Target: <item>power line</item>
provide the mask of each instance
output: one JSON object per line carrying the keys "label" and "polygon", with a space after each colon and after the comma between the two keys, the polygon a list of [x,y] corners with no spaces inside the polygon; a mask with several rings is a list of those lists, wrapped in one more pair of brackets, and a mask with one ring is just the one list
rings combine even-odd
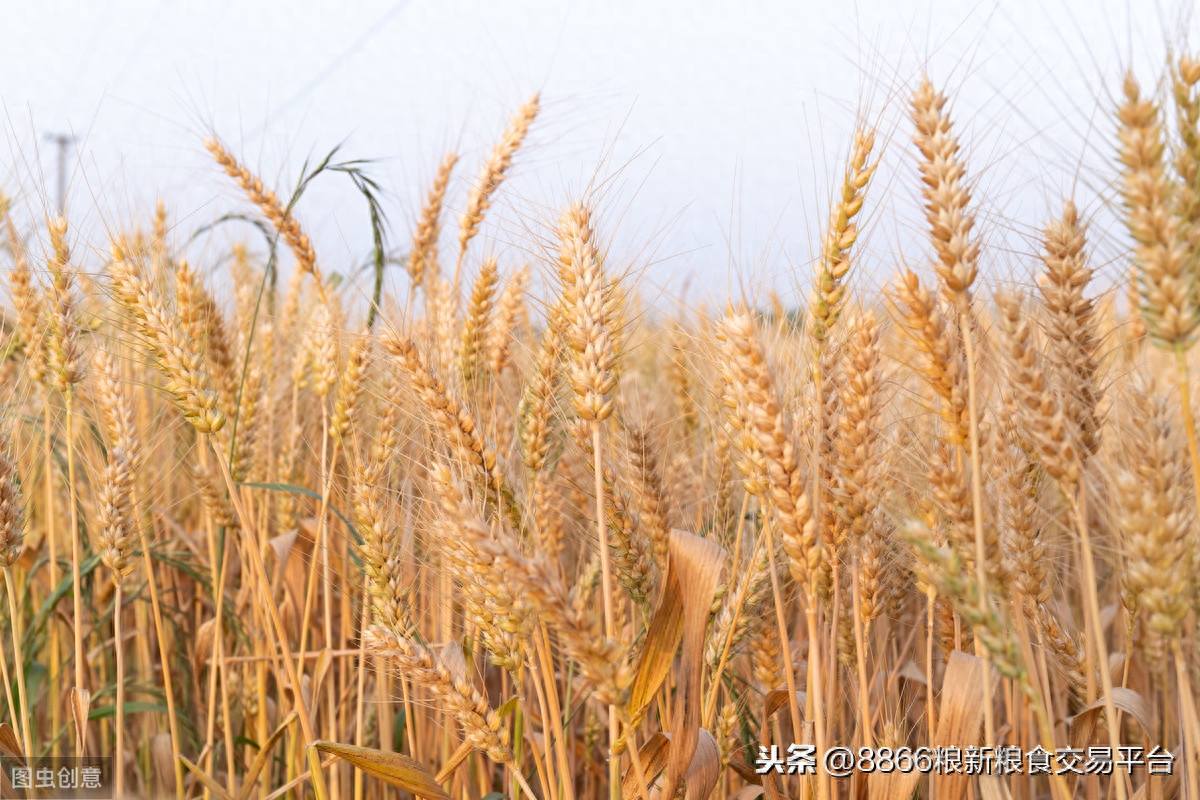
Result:
{"label": "power line", "polygon": [[[398,0],[392,6],[342,51],[325,65],[313,78],[275,109],[276,114],[282,113],[303,99],[333,74],[352,56],[356,53],[369,41],[381,32],[392,19],[410,4],[412,0]],[[261,124],[256,131],[266,126]]]}

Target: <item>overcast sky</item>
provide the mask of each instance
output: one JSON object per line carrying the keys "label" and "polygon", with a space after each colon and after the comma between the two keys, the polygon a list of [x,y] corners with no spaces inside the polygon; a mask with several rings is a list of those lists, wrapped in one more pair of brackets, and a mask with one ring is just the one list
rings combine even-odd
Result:
{"label": "overcast sky", "polygon": [[[785,293],[806,275],[834,174],[839,170],[857,116],[879,125],[886,161],[869,202],[871,256],[866,268],[886,276],[901,256],[920,258],[919,245],[906,237],[916,218],[913,162],[903,104],[922,69],[951,91],[981,209],[996,271],[1019,275],[1024,238],[1069,192],[1103,219],[1100,198],[1113,150],[1110,113],[1120,72],[1130,63],[1147,82],[1156,78],[1166,37],[1200,39],[1179,5],[1123,0],[1014,0],[974,3],[945,0],[746,2],[606,0],[602,2],[373,0],[340,3],[213,0],[206,3],[2,1],[7,67],[0,74],[6,144],[0,147],[0,182],[38,214],[54,197],[55,163],[45,133],[72,132],[69,215],[88,240],[102,246],[103,230],[150,214],[156,197],[166,197],[182,237],[225,212],[246,209],[235,189],[210,163],[200,141],[213,130],[264,179],[281,190],[293,184],[305,158],[342,143],[345,157],[377,159],[367,170],[383,185],[394,245],[402,248],[437,163],[450,147],[464,156],[450,200],[456,220],[468,183],[517,105],[541,91],[544,109],[478,245],[510,264],[532,256],[526,243],[555,208],[591,186],[601,188],[603,231],[612,237],[613,260],[635,269],[659,302],[685,295],[693,303],[773,286]],[[366,208],[341,177],[317,183],[298,209],[327,271],[347,271],[370,251]],[[215,252],[224,242],[196,244]]]}

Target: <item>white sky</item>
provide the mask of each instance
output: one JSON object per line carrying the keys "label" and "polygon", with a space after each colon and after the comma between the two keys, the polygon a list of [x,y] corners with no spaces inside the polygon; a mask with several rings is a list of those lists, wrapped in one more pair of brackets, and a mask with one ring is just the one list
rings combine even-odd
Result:
{"label": "white sky", "polygon": [[[982,226],[994,275],[1023,275],[1027,237],[1070,190],[1107,230],[1098,196],[1113,153],[1111,110],[1121,71],[1132,62],[1144,81],[1154,81],[1166,38],[1199,40],[1195,19],[1183,19],[1178,6],[1128,0],[1012,0],[972,4],[947,0],[752,2],[609,0],[596,2],[369,0],[346,3],[207,1],[2,2],[6,68],[0,75],[6,144],[0,147],[0,184],[37,214],[54,201],[54,162],[43,133],[72,130],[79,142],[71,161],[70,217],[90,243],[103,247],[103,228],[149,216],[156,197],[166,197],[181,237],[230,210],[247,210],[235,187],[214,169],[200,142],[213,129],[274,187],[289,192],[304,160],[344,141],[344,157],[380,159],[367,169],[384,185],[394,246],[406,247],[415,213],[442,153],[452,146],[463,153],[448,220],[456,220],[469,181],[516,106],[540,90],[544,111],[474,252],[493,250],[509,265],[530,256],[527,232],[596,180],[603,181],[602,228],[613,237],[611,261],[632,267],[660,303],[684,295],[692,303],[802,284],[858,109],[864,110],[888,142],[884,167],[868,201],[870,249],[865,268],[883,277],[893,272],[900,251],[916,260],[922,246],[911,238],[917,188],[903,105],[923,66],[954,95],[954,109],[984,217],[1017,220]],[[365,207],[342,177],[326,177],[302,200],[299,211],[327,271],[345,271],[365,258],[371,245]],[[210,256],[226,245],[224,239],[196,244]]]}

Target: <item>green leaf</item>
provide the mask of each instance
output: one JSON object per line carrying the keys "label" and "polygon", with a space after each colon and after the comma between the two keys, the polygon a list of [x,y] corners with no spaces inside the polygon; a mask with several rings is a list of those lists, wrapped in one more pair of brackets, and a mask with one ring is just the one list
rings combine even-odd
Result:
{"label": "green leaf", "polygon": [[[166,713],[168,709],[166,705],[136,701],[124,703],[124,715],[140,713]],[[113,717],[115,714],[116,704],[90,708],[88,720],[94,720]]]}

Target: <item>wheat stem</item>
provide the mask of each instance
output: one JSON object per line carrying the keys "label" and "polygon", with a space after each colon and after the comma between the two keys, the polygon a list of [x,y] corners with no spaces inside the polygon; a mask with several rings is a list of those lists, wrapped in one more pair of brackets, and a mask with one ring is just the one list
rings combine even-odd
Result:
{"label": "wheat stem", "polygon": [[[959,311],[960,328],[966,360],[968,385],[969,444],[970,450],[972,506],[976,579],[979,586],[981,612],[986,616],[988,612],[987,556],[984,528],[982,463],[980,451],[977,384],[977,367],[968,306]],[[977,654],[984,662],[985,679],[983,684],[984,702],[985,743],[994,743],[996,732],[994,716],[995,712],[992,698],[991,661],[989,652],[977,639]]]}
{"label": "wheat stem", "polygon": [[[1086,484],[1080,480],[1076,495],[1069,498],[1072,512],[1079,536],[1080,552],[1084,575],[1083,592],[1086,612],[1089,619],[1097,670],[1100,675],[1106,722],[1108,729],[1110,744],[1114,752],[1119,752],[1120,742],[1120,733],[1113,695],[1113,685],[1099,603],[1097,595],[1099,589],[1089,528],[1087,522]],[[1117,800],[1126,800],[1126,787],[1122,781],[1116,781]]]}
{"label": "wheat stem", "polygon": [[[68,391],[65,396],[66,443],[69,492],[69,508],[73,586],[73,613],[75,672],[75,688],[78,693],[86,692],[84,685],[83,605],[81,579],[81,545],[79,532],[74,449],[74,421],[72,392]],[[77,755],[83,757],[86,741],[86,730],[77,729]]]}
{"label": "wheat stem", "polygon": [[148,543],[142,527],[137,525],[151,601],[156,638],[158,643],[163,675],[164,691],[167,709],[169,734],[171,738],[176,794],[176,800],[184,800],[184,767],[178,757],[181,753],[178,725],[172,681],[172,674],[162,613]]}
{"label": "wheat stem", "polygon": [[856,561],[852,573],[853,607],[853,618],[859,690],[859,704],[862,746],[871,748],[873,740],[870,707],[870,693],[868,683],[866,663],[866,652],[867,632],[863,623],[862,616],[858,611],[861,606],[860,567]]}
{"label": "wheat stem", "polygon": [[[24,667],[19,610],[15,596],[13,570],[7,566],[3,571],[5,580],[11,625],[11,632],[18,692],[19,714],[13,714],[13,719],[19,722],[17,728],[21,733],[24,752],[27,757],[34,757],[31,728],[32,721],[29,710]],[[5,677],[6,689],[9,687],[8,678]]]}
{"label": "wheat stem", "polygon": [[1200,796],[1200,726],[1189,674],[1182,651],[1179,636],[1172,640],[1173,657],[1180,699],[1182,723],[1185,728],[1184,733],[1185,755],[1186,763],[1184,767],[1188,790],[1188,798]]}
{"label": "wheat stem", "polygon": [[[591,425],[596,504],[596,532],[601,561],[604,626],[606,640],[613,640],[615,635],[614,626],[613,591],[611,563],[605,520],[605,497],[602,464],[602,431],[599,420],[593,420]],[[610,796],[615,800],[620,799],[620,778],[619,759],[614,750],[616,743],[619,739],[619,723],[614,704],[608,707]]]}
{"label": "wheat stem", "polygon": [[117,580],[115,588],[113,620],[115,643],[116,681],[114,766],[114,795],[118,798],[124,798],[125,773],[124,762],[125,680],[122,614],[123,591],[121,581]]}
{"label": "wheat stem", "polygon": [[317,739],[310,715],[304,703],[301,684],[287,641],[287,634],[272,596],[270,583],[256,541],[251,520],[246,513],[217,439],[210,436],[210,443],[215,454],[240,523],[238,527],[244,538],[244,550],[248,553],[254,585],[259,594],[259,601],[267,608],[293,697],[292,701],[300,722],[306,746],[314,790],[319,800],[326,800],[327,796],[319,755],[316,750],[308,746]]}
{"label": "wheat stem", "polygon": [[[43,478],[46,509],[45,529],[48,553],[48,574],[52,586],[57,586],[59,581],[58,573],[59,569],[57,549],[57,529],[54,496],[54,482],[51,477],[53,469],[51,434],[51,404],[45,401],[43,408]],[[59,626],[53,620],[50,624],[49,665],[49,680],[51,696],[62,697],[61,679],[61,643]],[[55,731],[61,730],[61,714],[60,703],[51,703],[51,728]],[[54,736],[51,746],[51,757],[58,757],[60,752],[60,737]]]}

